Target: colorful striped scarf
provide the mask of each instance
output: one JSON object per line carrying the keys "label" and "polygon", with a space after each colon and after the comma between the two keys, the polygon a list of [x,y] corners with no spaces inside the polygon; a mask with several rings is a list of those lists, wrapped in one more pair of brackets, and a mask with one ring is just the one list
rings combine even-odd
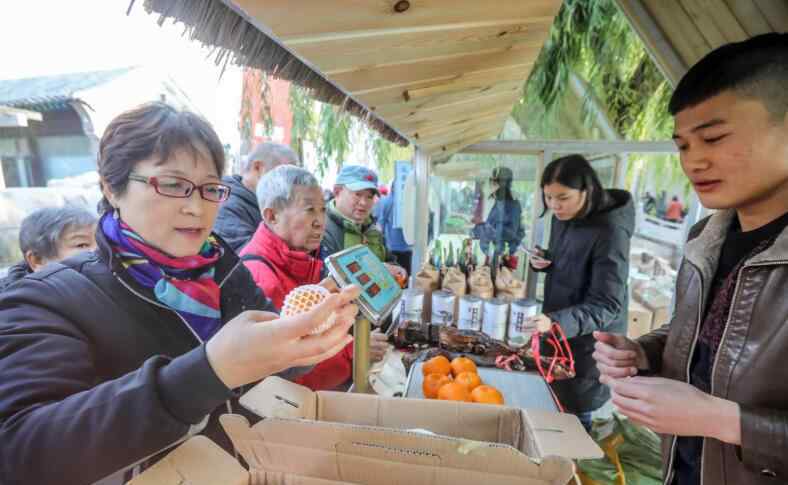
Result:
{"label": "colorful striped scarf", "polygon": [[114,255],[134,280],[144,287],[152,289],[158,301],[178,313],[203,341],[208,340],[221,326],[220,289],[214,279],[215,271],[214,265],[223,254],[223,249],[212,235],[204,244],[197,256],[173,257],[152,246],[113,213],[104,215],[100,222],[100,228],[110,243]]}

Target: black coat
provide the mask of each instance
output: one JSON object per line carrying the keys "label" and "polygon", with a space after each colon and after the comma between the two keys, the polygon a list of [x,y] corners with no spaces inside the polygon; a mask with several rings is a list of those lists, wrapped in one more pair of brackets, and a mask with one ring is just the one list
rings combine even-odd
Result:
{"label": "black coat", "polygon": [[552,217],[549,249],[553,264],[546,271],[543,312],[559,323],[567,335],[575,360],[577,375],[573,380],[555,382],[553,388],[562,404],[571,412],[584,412],[596,409],[609,400],[609,389],[598,382],[599,374],[592,356],[595,342],[592,333],[597,330],[625,334],[627,325],[629,255],[631,238],[635,228],[635,212],[631,194],[621,190],[607,190],[610,199],[606,208],[587,218],[562,221]]}
{"label": "black coat", "polygon": [[2,292],[12,284],[30,274],[32,270],[25,260],[24,260],[9,268],[7,275],[0,280],[0,292]]}
{"label": "black coat", "polygon": [[237,252],[251,239],[262,220],[256,194],[249,190],[242,182],[241,176],[235,175],[222,178],[223,182],[231,187],[230,197],[221,206],[214,227],[214,232],[223,238],[232,249]]}
{"label": "black coat", "polygon": [[[27,276],[0,295],[0,482],[4,485],[38,484],[87,485],[151,457],[199,430],[210,414],[203,432],[228,450],[232,449],[216,419],[221,412],[227,412],[226,401],[235,411],[244,414],[235,403],[235,394],[218,379],[206,358],[205,347],[175,312],[157,303],[151,291],[135,283],[112,257],[101,231],[97,232],[99,250],[87,252]],[[221,287],[221,311],[224,324],[246,309],[273,310],[237,256],[228,249],[216,265],[216,277]]]}

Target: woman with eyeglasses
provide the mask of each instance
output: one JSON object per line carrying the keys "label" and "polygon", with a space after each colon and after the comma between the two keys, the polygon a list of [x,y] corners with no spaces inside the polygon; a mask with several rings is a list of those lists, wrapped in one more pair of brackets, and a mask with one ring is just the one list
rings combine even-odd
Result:
{"label": "woman with eyeglasses", "polygon": [[[337,353],[349,343],[348,330],[358,309],[351,302],[359,293],[355,288],[334,295],[305,315],[279,319],[235,253],[211,231],[220,203],[227,199],[230,189],[219,181],[226,162],[220,141],[209,124],[194,114],[179,111],[159,102],[123,113],[109,124],[99,145],[98,166],[104,197],[96,237],[98,250],[49,267],[18,282],[0,300],[0,483],[34,483],[89,484],[118,473],[125,479],[157,458],[158,454],[200,431],[229,450],[231,445],[216,421],[219,413],[242,413],[236,399],[242,387],[289,368],[311,366]],[[334,312],[339,323],[320,335],[309,335]]]}

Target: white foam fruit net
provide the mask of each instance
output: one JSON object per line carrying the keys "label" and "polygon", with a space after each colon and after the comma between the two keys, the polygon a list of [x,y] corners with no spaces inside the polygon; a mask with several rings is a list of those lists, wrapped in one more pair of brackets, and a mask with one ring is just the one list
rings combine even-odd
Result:
{"label": "white foam fruit net", "polygon": [[[286,297],[281,312],[281,316],[288,317],[298,315],[310,311],[314,306],[319,304],[327,298],[330,294],[328,290],[321,286],[317,285],[304,285],[293,289]],[[328,320],[310,332],[310,334],[318,334],[327,330],[333,326],[335,322],[335,314],[332,313]]]}

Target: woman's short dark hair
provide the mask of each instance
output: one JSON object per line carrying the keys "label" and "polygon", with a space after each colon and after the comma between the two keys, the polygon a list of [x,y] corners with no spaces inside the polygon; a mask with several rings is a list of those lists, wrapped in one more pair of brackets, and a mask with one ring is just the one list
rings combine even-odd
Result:
{"label": "woman's short dark hair", "polygon": [[58,257],[58,247],[61,237],[69,230],[79,227],[93,226],[97,220],[96,216],[84,208],[68,205],[61,207],[49,207],[36,210],[22,220],[20,227],[19,240],[20,249],[25,256],[29,250],[40,258],[51,260]]}
{"label": "woman's short dark hair", "polygon": [[[114,118],[107,127],[100,141],[97,164],[102,181],[113,194],[122,195],[127,187],[130,173],[139,161],[155,157],[164,162],[180,149],[191,150],[195,156],[201,154],[210,155],[216,167],[217,173],[220,177],[224,173],[225,161],[224,151],[218,136],[209,123],[199,116],[188,111],[180,111],[162,101],[145,104],[125,112]],[[104,197],[99,204],[99,213],[111,210],[109,203]]]}
{"label": "woman's short dark hair", "polygon": [[[586,192],[586,202],[576,217],[583,218],[589,217],[607,205],[608,196],[601,183],[598,176],[586,158],[578,154],[573,154],[555,160],[546,166],[542,176],[540,186],[542,188],[553,183],[558,183],[570,188]],[[544,216],[547,210],[547,206],[544,192],[542,192],[543,211],[540,217]]]}

